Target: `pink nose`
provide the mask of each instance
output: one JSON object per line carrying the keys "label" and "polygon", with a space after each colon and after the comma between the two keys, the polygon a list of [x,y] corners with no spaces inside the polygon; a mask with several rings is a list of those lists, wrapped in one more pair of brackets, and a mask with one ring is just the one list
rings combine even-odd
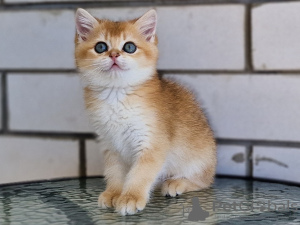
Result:
{"label": "pink nose", "polygon": [[110,57],[111,57],[114,62],[118,56],[119,58],[120,54],[121,53],[115,52],[111,52],[109,56]]}

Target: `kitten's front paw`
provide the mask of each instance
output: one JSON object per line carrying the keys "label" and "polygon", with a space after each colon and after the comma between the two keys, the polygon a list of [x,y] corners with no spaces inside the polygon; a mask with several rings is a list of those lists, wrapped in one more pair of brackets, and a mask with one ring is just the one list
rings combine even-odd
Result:
{"label": "kitten's front paw", "polygon": [[131,215],[134,214],[139,211],[143,210],[145,207],[147,202],[147,198],[139,195],[133,194],[122,194],[118,199],[116,203],[116,211],[123,215],[123,216],[127,214]]}
{"label": "kitten's front paw", "polygon": [[115,207],[116,202],[118,199],[120,195],[120,193],[118,192],[114,192],[106,190],[107,191],[105,191],[99,195],[98,202],[98,206],[102,208],[110,208]]}

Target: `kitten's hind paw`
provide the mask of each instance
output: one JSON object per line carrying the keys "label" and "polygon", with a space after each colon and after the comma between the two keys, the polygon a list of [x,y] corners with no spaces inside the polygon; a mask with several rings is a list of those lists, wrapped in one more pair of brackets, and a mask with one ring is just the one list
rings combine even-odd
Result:
{"label": "kitten's hind paw", "polygon": [[168,197],[174,197],[179,195],[186,191],[186,183],[185,181],[181,179],[177,179],[173,180],[169,179],[170,180],[166,180],[162,185],[161,192],[162,190],[162,195]]}
{"label": "kitten's hind paw", "polygon": [[211,185],[209,183],[205,184],[206,183],[198,184],[197,184],[185,178],[180,178],[182,179],[169,179],[163,182],[161,189],[162,193],[163,196],[167,196],[174,197],[180,195],[185,192],[193,191],[197,191],[206,188],[207,188]]}
{"label": "kitten's hind paw", "polygon": [[117,192],[107,191],[107,190],[100,194],[100,195],[98,199],[98,206],[102,208],[110,208],[115,207],[115,204],[118,199],[120,195],[121,194]]}

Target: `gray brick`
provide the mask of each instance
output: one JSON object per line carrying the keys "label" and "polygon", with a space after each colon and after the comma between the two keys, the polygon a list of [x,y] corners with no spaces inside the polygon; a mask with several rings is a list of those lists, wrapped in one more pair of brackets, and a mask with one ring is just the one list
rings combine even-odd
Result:
{"label": "gray brick", "polygon": [[248,153],[245,146],[225,145],[218,145],[217,157],[218,161],[216,173],[219,175],[243,176],[249,176],[250,172],[250,168],[249,164]]}
{"label": "gray brick", "polygon": [[74,37],[75,33],[74,16],[74,12],[69,10],[65,11],[59,10],[41,10],[37,11],[0,11],[0,31],[0,68],[32,68],[67,69],[75,67],[74,60]]}
{"label": "gray brick", "polygon": [[8,74],[8,96],[9,118],[9,129],[16,131],[47,131],[70,132],[91,132],[92,130],[89,125],[87,114],[84,107],[83,94],[79,76],[75,74],[66,75],[62,74],[36,74],[32,75],[28,74]]}
{"label": "gray brick", "polygon": [[266,147],[254,146],[253,153],[253,176],[257,178],[263,178],[279,180],[294,182],[300,183],[299,173],[300,167],[299,159],[300,155],[300,148],[278,147]]}
{"label": "gray brick", "polygon": [[160,60],[158,66],[161,69],[185,69],[189,70],[196,69],[219,70],[239,70],[244,69],[244,16],[245,10],[243,5],[221,5],[219,6],[183,6],[158,9],[159,17],[159,25],[158,29],[160,54]]}
{"label": "gray brick", "polygon": [[253,53],[253,58],[254,66],[256,70],[300,70],[300,47],[299,43],[300,35],[300,2],[287,2],[285,3],[275,3],[262,5],[253,8],[252,15]]}
{"label": "gray brick", "polygon": [[217,137],[235,139],[279,140],[286,141],[300,141],[300,124],[299,117],[300,105],[296,103],[300,96],[300,75],[282,75],[278,74],[274,75],[245,75],[239,74],[229,75],[221,74],[217,75],[168,75],[178,80],[193,90],[198,95],[203,106],[206,110]]}
{"label": "gray brick", "polygon": [[79,163],[78,154],[79,156],[78,147],[79,145],[77,141],[34,138],[12,137],[2,136],[0,139],[0,184],[15,182],[38,180],[57,178],[76,177],[79,175]]}

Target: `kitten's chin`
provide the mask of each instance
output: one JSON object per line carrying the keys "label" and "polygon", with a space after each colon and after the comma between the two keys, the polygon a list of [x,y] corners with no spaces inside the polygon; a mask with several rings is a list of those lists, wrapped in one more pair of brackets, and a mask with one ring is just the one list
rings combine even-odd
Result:
{"label": "kitten's chin", "polygon": [[96,72],[85,71],[81,71],[81,76],[84,84],[97,89],[97,88],[110,87],[125,88],[137,86],[145,82],[153,77],[156,73],[156,69],[152,67],[144,68],[128,69],[126,70],[122,69],[118,66],[112,66],[112,68],[106,71]]}

